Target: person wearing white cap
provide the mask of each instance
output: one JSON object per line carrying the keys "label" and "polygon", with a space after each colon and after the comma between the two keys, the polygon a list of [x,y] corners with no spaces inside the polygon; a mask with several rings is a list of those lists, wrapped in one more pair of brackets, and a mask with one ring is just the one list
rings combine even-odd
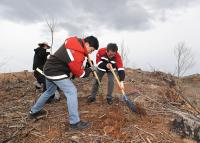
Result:
{"label": "person wearing white cap", "polygon": [[[38,69],[43,70],[44,65],[47,59],[47,58],[50,54],[51,53],[47,52],[47,49],[51,48],[50,47],[47,42],[40,42],[42,43],[38,43],[38,45],[39,47],[35,49],[34,50],[35,53],[34,56],[33,64],[34,76],[35,77],[37,81],[34,82],[34,84],[36,87],[37,88],[41,88],[43,83],[43,92],[47,91],[46,90],[46,81],[45,76],[40,73],[35,69],[40,68]],[[54,95],[53,95],[49,98],[49,102],[51,102],[54,97]],[[57,90],[56,94],[56,98],[60,99],[59,98],[59,93]]]}

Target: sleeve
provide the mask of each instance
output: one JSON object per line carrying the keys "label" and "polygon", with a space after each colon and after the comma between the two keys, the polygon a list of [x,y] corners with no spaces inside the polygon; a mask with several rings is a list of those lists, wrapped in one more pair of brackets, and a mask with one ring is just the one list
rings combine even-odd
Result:
{"label": "sleeve", "polygon": [[120,55],[118,54],[120,53],[117,53],[116,58],[116,66],[117,68],[120,81],[124,81],[125,77],[125,70],[124,69],[122,60]]}
{"label": "sleeve", "polygon": [[96,64],[98,64],[101,60],[101,58],[100,51],[98,51],[96,55]]}
{"label": "sleeve", "polygon": [[108,69],[106,66],[109,61],[108,62],[108,58],[106,61],[102,55],[102,51],[100,49],[97,53],[96,58],[96,62],[97,66],[100,71],[106,72]]}
{"label": "sleeve", "polygon": [[39,54],[40,58],[47,58],[47,57],[50,53],[48,51],[47,53],[45,49],[41,49],[38,54]]}
{"label": "sleeve", "polygon": [[88,77],[91,71],[92,71],[91,68],[87,68],[83,69],[85,68],[83,67],[81,62],[71,61],[73,62],[68,63],[68,66],[70,70],[75,77],[83,78]]}

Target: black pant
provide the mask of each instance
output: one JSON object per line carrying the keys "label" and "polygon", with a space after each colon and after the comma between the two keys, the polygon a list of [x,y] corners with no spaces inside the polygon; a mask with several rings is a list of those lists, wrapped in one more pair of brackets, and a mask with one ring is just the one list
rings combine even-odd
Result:
{"label": "black pant", "polygon": [[38,83],[43,84],[43,92],[47,91],[46,90],[46,81],[45,76],[36,71],[34,71],[34,76],[36,79]]}
{"label": "black pant", "polygon": [[[113,72],[108,71],[110,72],[106,72],[98,70],[97,69],[97,74],[100,81],[101,81],[105,73],[107,73],[108,79],[107,95],[107,99],[112,99],[112,94],[114,87],[114,77],[112,73]],[[92,88],[91,95],[92,97],[96,98],[97,93],[99,88],[99,85],[96,79],[94,79]]]}

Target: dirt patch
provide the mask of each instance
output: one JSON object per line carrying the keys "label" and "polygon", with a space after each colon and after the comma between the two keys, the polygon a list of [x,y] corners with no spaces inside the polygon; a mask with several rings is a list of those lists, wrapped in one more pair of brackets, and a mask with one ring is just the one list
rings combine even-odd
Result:
{"label": "dirt patch", "polygon": [[[196,142],[190,139],[183,139],[171,130],[173,115],[168,109],[177,109],[186,111],[193,109],[187,107],[183,101],[179,98],[176,86],[171,87],[171,81],[176,78],[170,75],[159,72],[145,72],[138,70],[127,69],[127,74],[125,84],[125,90],[127,94],[132,92],[136,88],[141,91],[141,95],[128,95],[129,99],[136,104],[136,103],[140,103],[146,112],[145,116],[131,112],[122,100],[120,91],[116,86],[113,94],[114,102],[112,105],[108,105],[106,101],[107,85],[107,77],[103,77],[103,99],[101,99],[99,95],[96,102],[91,104],[86,103],[87,97],[90,93],[92,82],[92,77],[85,79],[75,79],[74,82],[78,89],[79,103],[79,111],[82,120],[90,121],[91,127],[82,131],[73,131],[69,130],[68,114],[66,111],[66,99],[62,94],[60,101],[54,102],[50,104],[46,104],[44,109],[48,112],[47,116],[37,120],[27,120],[27,114],[37,97],[38,93],[33,85],[34,79],[32,73],[26,71],[17,73],[1,74],[0,77],[0,109],[0,142],[64,142],[78,142],[82,143],[95,142],[99,143],[104,142],[156,142],[164,143],[175,142],[177,143]],[[195,86],[193,86],[193,82],[184,82],[184,95],[193,103],[195,107],[200,107],[198,102],[194,102],[200,99],[197,97],[200,93],[197,83],[200,85],[195,79]]]}

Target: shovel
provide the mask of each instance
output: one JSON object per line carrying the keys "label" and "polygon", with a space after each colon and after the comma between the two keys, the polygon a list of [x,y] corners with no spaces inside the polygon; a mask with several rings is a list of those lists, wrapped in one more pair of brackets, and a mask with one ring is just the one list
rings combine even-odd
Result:
{"label": "shovel", "polygon": [[[93,71],[93,73],[99,85],[99,95],[101,95],[101,99],[103,102],[103,91],[102,86],[96,71]],[[93,64],[89,55],[88,56],[88,61],[91,67],[93,66]]]}
{"label": "shovel", "polygon": [[[100,87],[101,84],[97,74],[96,71],[93,71],[95,78],[96,78],[99,85]],[[91,67],[93,66],[90,56],[88,54],[88,61]]]}
{"label": "shovel", "polygon": [[114,76],[114,77],[117,82],[117,83],[121,90],[123,96],[123,100],[124,100],[126,104],[132,112],[137,112],[137,111],[136,107],[130,99],[128,99],[128,97],[125,92],[120,86],[120,82],[115,72],[114,71],[114,70],[111,64],[109,64],[110,68],[111,71]]}

